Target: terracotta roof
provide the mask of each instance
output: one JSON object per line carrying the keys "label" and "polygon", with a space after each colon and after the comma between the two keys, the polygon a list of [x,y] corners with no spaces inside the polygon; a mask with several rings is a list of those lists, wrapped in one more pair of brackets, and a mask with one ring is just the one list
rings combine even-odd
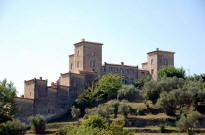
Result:
{"label": "terracotta roof", "polygon": [[37,80],[38,81],[47,82],[47,80],[43,80],[34,78],[35,79],[28,80],[24,80],[24,84],[25,83],[31,82]]}
{"label": "terracotta roof", "polygon": [[108,65],[115,66],[128,67],[134,68],[138,68],[138,66],[125,65],[119,64],[112,64],[106,63],[102,66]]}
{"label": "terracotta roof", "polygon": [[143,62],[145,63],[140,63],[142,64],[145,65],[143,64],[148,64],[148,62]]}
{"label": "terracotta roof", "polygon": [[74,56],[74,54],[70,54],[72,55],[69,55],[69,57],[72,56]]}
{"label": "terracotta roof", "polygon": [[63,87],[69,88],[69,86],[61,85],[58,86]]}
{"label": "terracotta roof", "polygon": [[55,85],[50,85],[52,86],[48,86],[48,88],[57,89],[57,86]]}
{"label": "terracotta roof", "polygon": [[16,97],[15,98],[15,99],[19,99],[26,100],[33,100],[35,99],[28,98]]}
{"label": "terracotta roof", "polygon": [[175,54],[175,52],[167,51],[160,50],[156,50],[154,51],[149,52],[146,54],[157,53],[166,53]]}
{"label": "terracotta roof", "polygon": [[65,73],[61,73],[61,76],[65,76],[69,74],[69,72]]}
{"label": "terracotta roof", "polygon": [[84,45],[84,43],[88,44],[97,45],[104,45],[102,43],[94,42],[85,41],[81,41],[81,42],[76,43],[73,45],[78,45],[83,43]]}

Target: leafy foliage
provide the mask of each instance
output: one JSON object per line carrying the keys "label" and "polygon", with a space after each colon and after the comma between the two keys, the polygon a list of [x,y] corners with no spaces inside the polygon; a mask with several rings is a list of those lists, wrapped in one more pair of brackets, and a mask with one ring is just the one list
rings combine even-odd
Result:
{"label": "leafy foliage", "polygon": [[135,84],[134,84],[137,89],[142,89],[143,88],[145,83],[151,80],[151,76],[148,75],[144,77],[136,80]]}
{"label": "leafy foliage", "polygon": [[15,105],[14,99],[16,96],[16,89],[14,87],[12,82],[8,83],[7,82],[6,78],[5,80],[1,81],[0,82],[0,123],[5,122],[8,120],[11,120],[14,116],[17,110],[17,107]]}
{"label": "leafy foliage", "polygon": [[82,114],[84,114],[84,110],[87,108],[90,108],[96,106],[101,103],[105,102],[109,99],[118,97],[117,96],[117,92],[121,86],[122,84],[120,81],[121,77],[116,75],[108,74],[107,74],[103,76],[102,77],[99,81],[95,82],[93,82],[92,87],[90,87],[83,92],[76,100],[74,104],[76,107],[81,109]]}
{"label": "leafy foliage", "polygon": [[154,104],[156,104],[157,101],[160,96],[160,92],[161,93],[165,91],[168,92],[172,90],[182,88],[184,84],[184,80],[180,78],[174,77],[165,77],[158,80],[152,80],[148,82],[144,85],[144,97],[146,101],[150,100]]}
{"label": "leafy foliage", "polygon": [[118,110],[119,110],[119,106],[120,104],[118,100],[112,100],[110,104],[110,106],[114,115],[114,118],[117,118]]}
{"label": "leafy foliage", "polygon": [[0,124],[0,134],[3,135],[24,135],[25,133],[26,128],[26,124],[24,123],[22,123],[18,120],[11,120],[13,121],[8,121]]}
{"label": "leafy foliage", "polygon": [[168,77],[172,77],[183,78],[184,80],[185,76],[185,70],[182,68],[175,68],[174,66],[170,66],[168,67],[164,67],[158,71],[158,76],[159,78]]}
{"label": "leafy foliage", "polygon": [[59,135],[132,135],[134,134],[128,131],[123,129],[124,124],[124,120],[122,120],[118,119],[114,120],[110,125],[107,120],[102,117],[98,116],[91,116],[87,118],[85,118],[82,120],[82,124],[79,126],[68,125],[63,128],[59,129],[58,130],[56,134]]}
{"label": "leafy foliage", "polygon": [[191,112],[191,113],[187,115],[185,114],[181,115],[181,116],[178,122],[176,124],[178,128],[179,126],[179,129],[183,131],[188,131],[186,132],[190,135],[193,134],[194,127],[195,128],[198,126],[199,122],[199,120],[200,116],[198,112]]}
{"label": "leafy foliage", "polygon": [[78,118],[79,118],[81,113],[80,109],[75,107],[74,105],[71,110],[72,117],[77,119]]}
{"label": "leafy foliage", "polygon": [[135,85],[122,85],[122,86],[119,90],[117,96],[118,100],[124,100],[122,99],[127,100],[131,102],[132,101],[136,101],[137,97],[139,97],[139,93],[138,90],[133,86]]}
{"label": "leafy foliage", "polygon": [[121,103],[119,107],[119,112],[125,117],[123,118],[127,118],[127,117],[130,112],[130,106],[125,103]]}
{"label": "leafy foliage", "polygon": [[109,119],[110,118],[111,108],[110,110],[109,106],[101,105],[99,105],[96,110],[96,114],[103,117],[104,118]]}
{"label": "leafy foliage", "polygon": [[30,121],[30,125],[32,129],[32,131],[35,133],[39,133],[37,134],[42,133],[44,133],[46,128],[46,123],[45,118],[41,115],[37,114],[39,115],[34,116],[30,116],[28,119],[29,123]]}

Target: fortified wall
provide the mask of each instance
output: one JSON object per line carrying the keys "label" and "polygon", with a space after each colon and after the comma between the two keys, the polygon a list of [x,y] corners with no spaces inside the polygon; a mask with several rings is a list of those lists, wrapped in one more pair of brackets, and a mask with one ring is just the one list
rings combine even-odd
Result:
{"label": "fortified wall", "polygon": [[103,75],[109,73],[119,75],[123,78],[120,80],[126,84],[132,84],[135,80],[143,77],[147,75],[151,76],[155,79],[157,79],[157,71],[163,67],[174,66],[174,52],[162,51],[157,48],[155,51],[149,52],[147,54],[147,62],[143,63],[141,69],[137,66],[125,65],[123,61],[121,64],[110,64],[105,62],[102,66],[102,43],[91,42],[85,41],[83,38],[82,41],[74,44],[74,54],[69,55],[69,72],[61,74],[58,80],[54,84],[54,82],[48,87],[48,80],[43,80],[41,76],[38,80],[35,78],[24,82],[24,98],[16,98],[15,100],[19,110],[15,117],[22,121],[26,121],[28,117],[33,115],[40,114],[44,116],[48,120],[56,118],[66,113],[71,107],[73,103],[80,93],[85,89],[90,86],[95,78],[99,78]]}

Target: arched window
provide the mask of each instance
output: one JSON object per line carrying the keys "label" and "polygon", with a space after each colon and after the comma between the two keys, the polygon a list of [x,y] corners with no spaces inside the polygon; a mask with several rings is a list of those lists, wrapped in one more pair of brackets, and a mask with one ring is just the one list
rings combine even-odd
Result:
{"label": "arched window", "polygon": [[95,67],[95,62],[94,61],[90,61],[90,66],[91,68]]}
{"label": "arched window", "polygon": [[153,65],[154,64],[154,60],[152,58],[151,60],[151,64]]}

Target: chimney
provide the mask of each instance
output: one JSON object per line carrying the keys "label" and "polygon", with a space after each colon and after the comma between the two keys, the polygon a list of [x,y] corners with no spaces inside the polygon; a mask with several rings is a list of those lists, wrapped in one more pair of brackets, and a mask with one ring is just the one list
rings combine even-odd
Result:
{"label": "chimney", "polygon": [[159,51],[159,48],[156,48],[156,51]]}
{"label": "chimney", "polygon": [[121,65],[124,65],[124,62],[121,62]]}
{"label": "chimney", "polygon": [[42,80],[42,77],[38,78],[41,80]]}
{"label": "chimney", "polygon": [[85,38],[82,38],[81,41],[84,42],[85,40]]}

